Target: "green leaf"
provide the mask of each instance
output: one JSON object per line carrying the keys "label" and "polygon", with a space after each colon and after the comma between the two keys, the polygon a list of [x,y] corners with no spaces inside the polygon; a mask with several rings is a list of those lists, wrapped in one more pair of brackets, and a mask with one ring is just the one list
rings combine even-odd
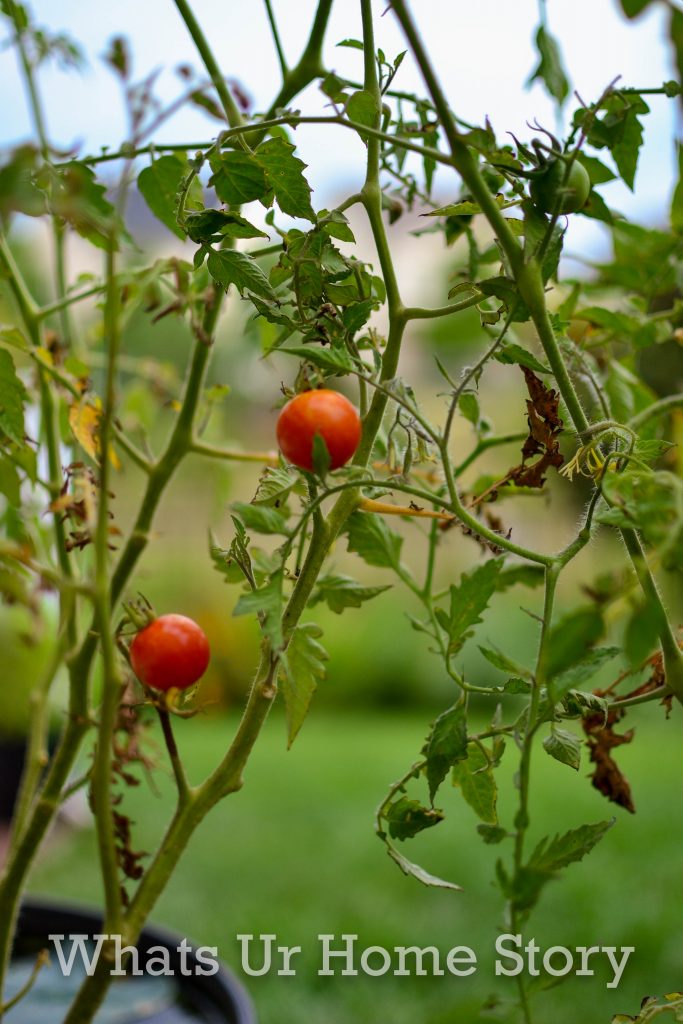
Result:
{"label": "green leaf", "polygon": [[570,690],[564,698],[563,703],[565,709],[568,714],[582,717],[587,714],[602,713],[606,722],[608,704],[604,697],[600,697],[593,693],[574,690]]}
{"label": "green leaf", "polygon": [[205,209],[200,212],[191,214],[186,217],[185,226],[187,233],[192,240],[198,243],[206,243],[216,240],[216,236],[247,239],[259,237],[268,238],[267,234],[236,213],[217,209]]}
{"label": "green leaf", "polygon": [[498,844],[507,837],[508,834],[504,828],[496,825],[481,824],[476,827],[478,832],[482,837],[484,842],[488,845]]}
{"label": "green leaf", "polygon": [[672,198],[670,212],[671,224],[674,231],[680,235],[683,231],[683,146],[680,142],[677,147],[678,162],[678,176],[676,186]]}
{"label": "green leaf", "polygon": [[282,212],[294,217],[302,217],[316,224],[316,218],[310,201],[311,189],[303,173],[307,165],[294,155],[295,146],[279,136],[261,144],[255,152],[255,158],[265,174],[268,185],[273,191],[277,202]]}
{"label": "green leaf", "polygon": [[364,586],[348,576],[337,574],[328,574],[320,577],[315,590],[309,603],[313,606],[322,602],[326,603],[332,612],[340,614],[347,608],[360,608],[365,601],[369,600],[390,588],[390,585],[378,586]]}
{"label": "green leaf", "polygon": [[491,597],[496,590],[497,580],[503,564],[503,558],[490,560],[477,567],[471,573],[462,575],[459,585],[450,587],[450,611],[445,619],[442,613],[443,624],[449,635],[449,650],[452,654],[457,653],[472,634],[471,628],[482,621],[480,617],[487,607]]}
{"label": "green leaf", "polygon": [[464,392],[460,397],[458,403],[458,407],[461,414],[471,423],[476,427],[481,417],[479,403],[476,395],[472,392]]}
{"label": "green leaf", "polygon": [[505,364],[516,364],[527,368],[537,373],[550,374],[552,370],[547,366],[539,361],[536,357],[521,346],[515,343],[506,343],[496,350],[493,357],[499,362]]}
{"label": "green leaf", "polygon": [[673,570],[683,568],[683,480],[669,471],[650,472],[642,470],[629,470],[622,473],[607,473],[603,481],[603,492],[612,507],[596,516],[600,522],[620,528],[634,528],[641,531],[646,543],[657,549],[664,568]]}
{"label": "green leaf", "polygon": [[564,867],[581,860],[593,849],[615,823],[615,818],[606,821],[580,826],[561,835],[557,834],[551,841],[548,837],[541,840],[533,852],[528,865],[553,875]]}
{"label": "green leaf", "polygon": [[433,804],[435,794],[448,773],[455,763],[467,757],[467,729],[466,710],[463,705],[455,705],[440,715],[433,724],[422,751],[426,758],[425,770],[428,782],[430,799]]}
{"label": "green leaf", "polygon": [[[612,646],[591,649],[574,664],[558,674],[550,676],[549,690],[551,698],[555,701],[559,700],[571,689],[575,689],[580,685],[586,684],[604,665],[621,653],[620,648]],[[585,618],[586,628],[590,629],[589,618]]]}
{"label": "green leaf", "polygon": [[390,804],[384,816],[387,822],[390,836],[401,841],[412,838],[420,832],[439,824],[443,819],[444,815],[440,810],[425,807],[416,800],[403,796]]}
{"label": "green leaf", "polygon": [[264,198],[270,190],[263,167],[253,156],[241,150],[228,150],[211,157],[210,162],[213,173],[208,184],[214,188],[218,197],[221,201],[230,205],[237,205]]}
{"label": "green leaf", "polygon": [[502,570],[498,577],[496,588],[499,591],[504,591],[515,585],[523,585],[530,588],[534,588],[542,585],[545,577],[545,572],[543,566],[537,565],[529,565],[521,564]]}
{"label": "green leaf", "polygon": [[530,678],[531,674],[523,667],[500,651],[495,649],[479,646],[479,650],[489,663],[504,672],[513,674],[517,676],[526,677]]}
{"label": "green leaf", "polygon": [[619,0],[623,11],[627,18],[633,19],[640,15],[653,0]]}
{"label": "green leaf", "polygon": [[280,348],[280,351],[296,356],[307,361],[331,374],[341,374],[350,372],[354,367],[350,357],[344,348],[322,347],[315,345],[300,345]]}
{"label": "green leaf", "polygon": [[403,542],[402,537],[389,529],[383,519],[374,513],[354,512],[348,519],[344,529],[348,536],[348,551],[358,554],[367,564],[382,568],[397,569],[400,563],[400,555]]}
{"label": "green leaf", "polygon": [[15,211],[30,216],[42,216],[46,211],[46,194],[35,182],[38,157],[38,152],[32,145],[21,145],[13,151],[7,163],[0,167],[0,215],[5,219]]}
{"label": "green leaf", "polygon": [[604,624],[601,612],[592,605],[585,605],[566,615],[551,629],[546,649],[549,653],[546,667],[547,677],[551,679],[577,663],[585,656],[586,648],[592,647],[604,633]]}
{"label": "green leaf", "polygon": [[440,878],[431,874],[420,866],[410,861],[391,845],[387,845],[387,852],[405,875],[416,878],[421,884],[426,886],[460,892],[463,889],[459,885]]}
{"label": "green leaf", "polygon": [[364,46],[362,41],[354,38],[347,38],[336,44],[337,47],[344,47],[357,49],[362,51],[364,50]]}
{"label": "green leaf", "polygon": [[177,222],[176,215],[178,203],[178,195],[182,181],[188,172],[188,163],[172,155],[166,155],[158,158],[140,172],[137,181],[138,189],[155,217],[179,238],[184,239],[186,234]]}
{"label": "green leaf", "polygon": [[326,677],[325,662],[329,656],[317,639],[322,635],[322,630],[312,622],[296,626],[285,651],[280,655],[280,679],[284,699],[288,729],[288,748],[292,745],[307,715],[319,681]]}
{"label": "green leaf", "polygon": [[225,582],[230,583],[243,582],[245,578],[251,580],[253,576],[251,560],[248,551],[249,539],[243,525],[237,518],[233,518],[236,530],[236,535],[228,549],[221,548],[212,532],[209,533],[209,553],[215,569],[225,578]]}
{"label": "green leaf", "polygon": [[23,384],[17,375],[13,359],[10,353],[5,349],[0,349],[0,431],[17,444],[23,446],[25,438],[24,419],[24,404],[28,396]]}
{"label": "green leaf", "polygon": [[497,788],[493,773],[486,757],[480,747],[476,744],[470,744],[467,759],[457,762],[452,769],[452,782],[454,786],[460,789],[464,799],[482,821],[490,825],[497,825]]}
{"label": "green leaf", "polygon": [[77,233],[99,248],[108,248],[113,234],[127,237],[124,227],[114,207],[106,197],[107,187],[97,181],[94,171],[88,166],[78,161],[71,161],[60,166],[53,173],[51,181],[51,206],[53,213],[67,221]]}
{"label": "green leaf", "polygon": [[660,610],[653,601],[644,601],[637,605],[628,620],[624,636],[624,651],[630,663],[634,667],[641,665],[644,661],[657,647],[661,625]]}
{"label": "green leaf", "polygon": [[570,84],[563,66],[561,52],[557,41],[547,30],[544,26],[540,25],[536,34],[536,45],[540,60],[538,66],[527,81],[527,86],[538,80],[542,81],[550,95],[562,106],[570,92]]}
{"label": "green leaf", "polygon": [[374,96],[369,92],[365,90],[359,90],[351,94],[347,102],[345,111],[348,119],[362,125],[372,127],[376,124],[379,112]]}
{"label": "green leaf", "polygon": [[516,911],[527,912],[534,906],[544,885],[556,878],[561,869],[580,860],[594,848],[614,823],[615,819],[591,825],[585,825],[561,835],[556,835],[550,842],[547,837],[540,842],[534,851],[527,865],[521,867],[513,879],[509,878],[501,861],[497,866],[498,879],[504,892]]}
{"label": "green leaf", "polygon": [[282,579],[282,572],[278,571],[272,575],[268,583],[257,589],[242,595],[238,601],[233,612],[235,616],[254,613],[258,614],[262,632],[275,650],[281,648],[283,641],[281,622],[283,608]]}
{"label": "green leaf", "polygon": [[549,755],[560,762],[578,770],[580,766],[581,750],[581,741],[573,734],[559,728],[554,728],[543,741],[543,747]]}
{"label": "green leaf", "polygon": [[0,492],[7,500],[10,506],[18,509],[21,504],[21,483],[17,469],[14,463],[6,458],[0,458]]}
{"label": "green leaf", "polygon": [[278,507],[285,503],[291,491],[298,482],[298,476],[290,470],[279,467],[267,467],[262,473],[252,503],[259,505],[268,505]]}
{"label": "green leaf", "polygon": [[246,528],[264,534],[282,534],[288,536],[290,532],[286,519],[276,508],[262,504],[254,504],[235,502],[231,506],[232,510],[239,516]]}
{"label": "green leaf", "polygon": [[0,342],[13,348],[23,351],[28,351],[30,347],[28,342],[23,333],[17,327],[9,326],[0,326]]}
{"label": "green leaf", "polygon": [[275,294],[262,270],[254,259],[243,253],[231,250],[222,249],[218,251],[212,251],[209,255],[207,263],[210,275],[221,285],[226,289],[233,283],[240,292],[248,291],[268,299],[276,299]]}

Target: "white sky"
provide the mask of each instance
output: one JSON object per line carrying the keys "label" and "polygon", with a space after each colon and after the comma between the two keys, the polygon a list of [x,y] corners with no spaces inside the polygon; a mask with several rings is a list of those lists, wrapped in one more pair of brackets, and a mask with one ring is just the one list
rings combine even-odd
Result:
{"label": "white sky", "polygon": [[[40,77],[53,142],[68,147],[80,142],[83,152],[95,152],[101,145],[117,145],[125,138],[125,122],[116,79],[99,58],[113,34],[125,34],[131,42],[136,79],[161,66],[158,93],[169,100],[182,88],[172,69],[180,62],[200,63],[172,0],[33,0],[31,6],[39,23],[67,31],[83,43],[90,65],[82,75],[45,68]],[[537,61],[532,44],[538,11],[535,0],[413,0],[413,9],[455,111],[466,119],[480,124],[488,114],[500,139],[508,128],[523,138],[531,135],[524,122],[536,118],[551,130],[556,126],[554,109],[539,85],[527,91],[522,85]],[[675,76],[666,37],[664,5],[656,5],[636,22],[626,23],[615,0],[547,0],[550,30],[560,37],[573,84],[587,101],[596,98],[607,83],[620,74],[625,85],[655,86]],[[261,0],[194,0],[194,9],[226,74],[241,81],[262,110],[278,89],[279,72]],[[666,214],[675,162],[671,141],[677,102],[653,96],[635,198],[617,183],[601,189],[609,204],[645,222],[655,222]],[[320,207],[353,186],[362,167],[357,144],[343,128],[299,128],[296,134]],[[361,76],[361,53],[333,46],[346,36],[361,36],[358,0],[335,0],[324,56],[328,67],[352,78]],[[0,52],[0,89],[5,100],[0,128],[0,145],[12,144],[29,136],[29,116],[12,52]],[[314,0],[273,0],[285,48],[292,63],[297,59],[315,8]],[[157,141],[197,141],[214,136],[218,123],[188,108],[157,134]],[[393,58],[405,45],[391,12],[380,18],[386,0],[376,0],[376,42]],[[598,226],[576,217],[571,247],[593,249],[601,237]],[[396,81],[399,88],[423,90],[417,70],[407,58]],[[322,110],[323,98],[314,86],[296,105],[308,111]],[[446,171],[440,178],[440,194],[446,202],[456,191]]]}

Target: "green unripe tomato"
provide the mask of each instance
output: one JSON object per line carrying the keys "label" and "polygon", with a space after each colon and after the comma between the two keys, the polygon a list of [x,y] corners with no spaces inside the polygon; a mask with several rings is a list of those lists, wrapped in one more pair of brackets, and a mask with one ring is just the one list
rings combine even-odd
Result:
{"label": "green unripe tomato", "polygon": [[560,159],[551,162],[548,167],[532,180],[530,192],[533,203],[546,214],[565,214],[577,212],[585,206],[591,189],[590,178],[584,166],[576,160],[572,164],[568,174],[566,164]]}

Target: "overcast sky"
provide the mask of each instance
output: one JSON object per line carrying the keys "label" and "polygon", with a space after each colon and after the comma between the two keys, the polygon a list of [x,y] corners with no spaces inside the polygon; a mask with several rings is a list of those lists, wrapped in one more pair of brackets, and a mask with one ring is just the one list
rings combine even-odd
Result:
{"label": "overcast sky", "polygon": [[[39,23],[65,30],[82,42],[90,61],[84,73],[64,73],[51,66],[41,73],[41,84],[53,143],[66,147],[80,145],[82,153],[96,151],[103,145],[117,145],[125,138],[125,120],[117,82],[100,58],[113,34],[125,34],[131,42],[136,79],[161,66],[158,94],[168,101],[183,88],[172,69],[181,62],[200,63],[172,0],[118,0],[106,3],[89,0],[35,0],[30,5]],[[532,38],[538,18],[536,0],[414,0],[412,7],[456,113],[479,124],[488,114],[500,139],[507,129],[529,139],[525,121],[536,119],[552,130],[556,124],[554,108],[538,85],[527,91],[523,84],[536,62]],[[615,0],[547,0],[550,29],[560,37],[573,85],[587,102],[597,97],[606,84],[620,74],[625,85],[654,86],[674,76],[665,30],[665,5],[657,5],[634,23],[625,21]],[[241,80],[259,110],[265,107],[278,89],[279,71],[261,0],[194,0],[193,7],[227,76]],[[677,102],[654,96],[634,198],[619,183],[602,190],[609,204],[642,221],[655,222],[666,214],[673,173],[672,131],[677,113]],[[299,128],[297,136],[319,207],[354,185],[359,172],[358,145],[343,129]],[[354,0],[335,0],[325,52],[326,66],[355,79],[361,75],[361,53],[333,45],[344,37],[361,35],[358,3]],[[13,53],[0,52],[0,88],[4,97],[0,144],[10,145],[29,136],[29,116]],[[273,0],[287,56],[295,62],[316,5],[312,0]],[[218,123],[188,108],[157,133],[157,141],[198,141],[213,137]],[[391,12],[380,18],[387,0],[375,2],[377,42],[391,58],[406,47]],[[399,88],[423,90],[417,68],[407,59],[400,70]],[[577,217],[582,224],[573,240],[589,246],[598,238],[598,228]],[[296,104],[307,111],[321,111],[323,99],[314,86]],[[446,172],[438,186],[445,201],[457,188]]]}

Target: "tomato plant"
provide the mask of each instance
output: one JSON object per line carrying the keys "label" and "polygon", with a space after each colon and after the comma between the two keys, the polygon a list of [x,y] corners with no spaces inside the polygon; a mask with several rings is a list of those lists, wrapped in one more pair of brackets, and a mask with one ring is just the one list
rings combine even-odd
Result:
{"label": "tomato plant", "polygon": [[[315,609],[350,614],[394,585],[408,596],[410,624],[448,684],[448,705],[436,707],[423,744],[378,806],[375,831],[399,870],[430,888],[459,891],[461,880],[438,878],[405,855],[406,844],[447,819],[440,803],[450,785],[479,821],[474,841],[497,847],[494,880],[510,931],[522,935],[546,885],[611,837],[612,816],[583,823],[570,799],[557,801],[565,822],[556,834],[536,815],[532,780],[542,764],[586,786],[581,764],[589,759],[592,787],[622,813],[636,808],[617,750],[636,736],[621,720],[683,704],[683,658],[678,631],[683,542],[679,365],[683,310],[683,184],[673,190],[669,228],[629,223],[607,203],[612,181],[634,188],[649,107],[680,97],[679,83],[612,83],[565,115],[571,88],[542,4],[537,78],[557,103],[560,141],[537,123],[514,148],[488,121],[475,126],[454,111],[406,0],[388,6],[407,48],[392,58],[377,42],[379,4],[363,0],[354,6],[358,33],[339,42],[364,56],[352,76],[331,70],[335,49],[325,46],[333,0],[321,0],[294,64],[285,57],[273,4],[265,4],[283,78],[275,96],[254,113],[246,90],[226,77],[189,0],[173,0],[201,69],[179,68],[184,90],[166,107],[155,94],[155,74],[136,82],[127,42],[117,35],[105,55],[126,103],[130,136],[93,154],[54,145],[40,94],[44,60],[79,63],[79,47],[36,24],[24,4],[0,0],[7,45],[15,46],[35,129],[35,141],[5,153],[0,171],[0,372],[0,594],[39,619],[47,590],[58,612],[51,663],[31,694],[33,714],[24,778],[0,889],[0,1015],[18,911],[33,864],[61,804],[75,785],[89,788],[104,895],[105,956],[75,995],[64,1024],[89,1024],[108,995],[114,935],[135,944],[196,828],[218,803],[238,791],[274,701],[282,699],[290,746],[310,711],[328,659]],[[140,578],[162,504],[185,522],[186,509],[168,490],[180,465],[190,460],[259,465],[260,477],[211,528],[207,560],[228,584],[214,617],[251,616],[259,637],[257,665],[239,724],[205,779],[190,786],[173,732],[173,710],[147,692],[191,687],[209,663],[208,642],[195,622],[165,615],[141,630],[129,646],[134,678],[116,624]],[[177,792],[167,835],[141,866],[120,791],[147,725],[159,728]],[[310,187],[300,124],[314,130],[320,148],[333,132],[361,157],[355,187],[328,209]],[[253,424],[264,417],[244,383],[265,354],[273,367],[267,408],[276,402],[278,379],[293,398],[278,416],[280,456],[252,448]],[[564,212],[592,219],[611,242],[614,254],[580,277],[562,259],[568,227]],[[164,257],[137,244],[135,215],[125,216],[132,185],[176,247]],[[51,252],[40,281],[23,269],[21,229],[28,217],[48,224]],[[407,301],[415,282],[396,254],[409,245],[411,269],[428,259],[427,233],[445,244],[429,288],[444,295]],[[213,412],[229,391],[220,367],[254,407],[229,446]],[[168,142],[159,128],[189,104],[215,119],[203,140]],[[152,335],[159,320],[175,327],[186,376],[165,367],[158,332],[154,357],[138,348],[140,324]],[[496,647],[476,631],[494,615],[534,629],[523,649]],[[69,678],[57,749],[47,758],[50,693],[59,677]],[[545,991],[519,973],[514,1014],[529,1024]],[[683,67],[682,14],[669,4],[671,39]],[[85,276],[70,265],[68,240],[92,252]],[[444,324],[438,359],[421,328]],[[621,0],[629,19],[649,3]],[[240,322],[244,328],[239,360],[231,347]],[[501,763],[516,785],[498,787]],[[422,84],[411,92],[404,59]],[[115,499],[120,480],[127,496],[122,513]],[[70,773],[85,760],[89,767],[75,784]],[[122,722],[133,740],[120,752]]]}
{"label": "tomato plant", "polygon": [[147,686],[154,690],[163,691],[176,688],[183,690],[195,684],[205,672],[210,660],[209,643],[203,630],[191,619],[183,615],[172,613],[157,617],[136,634],[130,645],[131,664],[138,678]]}
{"label": "tomato plant", "polygon": [[341,393],[326,389],[305,391],[289,401],[280,412],[277,423],[277,441],[283,454],[294,466],[311,471],[314,467],[314,441],[316,436],[320,437],[326,446],[329,457],[331,470],[339,469],[351,459],[359,444],[361,433],[361,422],[356,408]]}

